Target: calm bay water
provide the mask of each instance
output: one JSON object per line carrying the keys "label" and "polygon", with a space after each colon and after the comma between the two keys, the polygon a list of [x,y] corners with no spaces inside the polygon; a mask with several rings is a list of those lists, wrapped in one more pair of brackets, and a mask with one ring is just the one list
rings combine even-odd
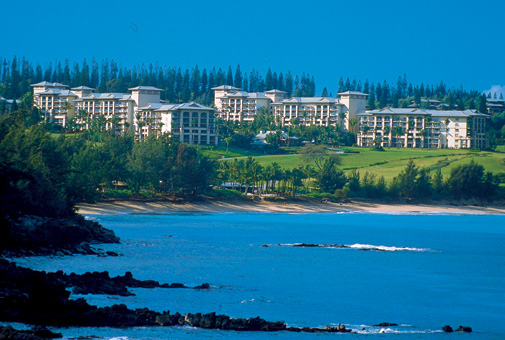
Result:
{"label": "calm bay water", "polygon": [[[115,231],[121,239],[121,245],[103,245],[103,249],[117,251],[124,256],[103,258],[92,256],[52,257],[17,259],[18,264],[41,270],[83,273],[87,271],[108,270],[113,277],[130,270],[137,279],[153,279],[163,283],[180,282],[192,287],[208,281],[211,290],[171,289],[131,289],[137,295],[132,297],[84,296],[91,303],[101,306],[124,303],[131,308],[147,307],[159,311],[206,313],[212,311],[236,317],[260,317],[271,321],[282,320],[292,326],[322,326],[342,323],[362,334],[321,334],[267,333],[206,330],[185,327],[118,329],[72,328],[58,329],[67,337],[97,335],[107,339],[122,337],[129,339],[308,339],[338,337],[392,337],[400,339],[437,339],[466,336],[476,339],[501,339],[505,337],[505,215],[476,215],[412,214],[400,215],[355,213],[333,214],[313,214],[231,213],[227,214],[105,215],[89,216]],[[439,331],[446,323],[457,329],[458,325],[472,326],[473,334],[444,334]],[[291,247],[296,243],[331,244],[350,245],[352,249]],[[380,322],[393,322],[402,325],[385,329],[386,334],[379,334],[381,327],[369,327]],[[364,250],[378,247],[383,251]]]}

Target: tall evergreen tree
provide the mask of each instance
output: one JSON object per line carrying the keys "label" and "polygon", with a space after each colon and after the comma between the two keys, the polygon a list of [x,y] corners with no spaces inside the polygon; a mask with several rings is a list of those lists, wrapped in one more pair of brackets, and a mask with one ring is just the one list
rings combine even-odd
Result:
{"label": "tall evergreen tree", "polygon": [[198,97],[199,96],[201,92],[200,91],[201,77],[200,72],[198,68],[198,66],[197,64],[193,70],[191,80],[191,93],[192,91],[194,97]]}
{"label": "tall evergreen tree", "polygon": [[201,81],[201,92],[204,93],[205,93],[210,90],[208,87],[208,77],[206,69],[204,68],[202,72]]}
{"label": "tall evergreen tree", "polygon": [[338,93],[346,91],[345,90],[344,82],[342,77],[341,76],[338,82],[338,87],[337,91]]}
{"label": "tall evergreen tree", "polygon": [[90,82],[90,86],[93,88],[97,88],[99,84],[99,74],[98,65],[94,58],[92,60],[92,65]]}
{"label": "tall evergreen tree", "polygon": [[269,68],[266,74],[265,81],[265,85],[267,90],[270,90],[274,88],[272,73],[270,68]]}
{"label": "tall evergreen tree", "polygon": [[370,110],[374,110],[376,108],[375,105],[375,93],[374,84],[372,83],[370,87],[369,95],[367,103]]}
{"label": "tall evergreen tree", "polygon": [[350,91],[351,89],[351,84],[349,78],[350,77],[348,77],[345,82],[344,87],[344,91]]}
{"label": "tall evergreen tree", "polygon": [[242,74],[240,68],[240,64],[238,64],[236,69],[234,81],[234,86],[238,88],[242,88]]}
{"label": "tall evergreen tree", "polygon": [[284,90],[286,91],[288,96],[292,96],[291,95],[293,92],[293,77],[290,71],[289,70],[287,76],[286,74],[285,86]]}
{"label": "tall evergreen tree", "polygon": [[233,86],[233,75],[232,71],[231,66],[229,66],[226,78],[226,80],[225,84],[228,85]]}
{"label": "tall evergreen tree", "polygon": [[278,79],[278,83],[277,88],[282,91],[285,91],[284,78],[282,71],[281,73],[280,71]]}
{"label": "tall evergreen tree", "polygon": [[370,92],[370,87],[368,79],[366,79],[363,87],[363,92],[369,94]]}

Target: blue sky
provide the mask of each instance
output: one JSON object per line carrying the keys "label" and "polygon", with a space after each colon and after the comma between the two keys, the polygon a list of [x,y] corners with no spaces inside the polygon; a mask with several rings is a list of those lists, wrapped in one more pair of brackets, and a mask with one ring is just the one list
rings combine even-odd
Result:
{"label": "blue sky", "polygon": [[269,67],[278,72],[309,73],[315,77],[318,93],[325,86],[334,94],[339,77],[395,82],[399,75],[406,73],[409,82],[437,84],[442,80],[450,86],[484,91],[493,85],[505,85],[505,27],[504,23],[505,1],[430,0],[424,1],[339,1],[298,1],[227,1],[99,1],[86,2],[62,1],[4,1],[2,5],[0,56],[7,58],[26,56],[30,61],[44,65],[51,61],[68,59],[72,62],[81,62],[83,58],[112,59],[125,66],[154,63],[162,65],[189,68],[198,65],[199,69],[232,65],[233,71],[238,63],[243,71],[258,70],[264,75]]}

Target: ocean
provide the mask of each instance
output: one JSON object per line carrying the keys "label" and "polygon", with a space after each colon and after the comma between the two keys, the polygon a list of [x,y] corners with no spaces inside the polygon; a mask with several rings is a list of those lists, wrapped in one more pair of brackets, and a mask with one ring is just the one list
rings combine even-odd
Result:
{"label": "ocean", "polygon": [[[176,289],[130,289],[136,296],[72,295],[86,298],[89,303],[101,306],[123,303],[130,308],[146,307],[158,311],[202,313],[212,312],[246,318],[259,316],[270,321],[284,320],[288,326],[322,327],[341,323],[359,334],[319,334],[276,332],[272,333],[207,330],[188,327],[152,327],[119,329],[107,328],[50,328],[63,333],[65,340],[81,336],[97,336],[107,339],[320,339],[340,337],[390,337],[396,339],[444,339],[463,336],[475,339],[505,339],[505,215],[340,213],[323,214],[225,213],[176,213],[172,214],[124,214],[87,216],[113,231],[122,239],[118,245],[98,245],[101,249],[119,252],[119,257],[76,256],[56,257],[31,257],[15,260],[20,265],[39,270],[83,273],[87,271],[109,271],[111,276],[121,275],[130,270],[137,279],[151,279],[164,283],[182,283],[188,286],[210,283],[210,290]],[[440,331],[444,325],[472,327],[473,333],[448,335]],[[397,323],[399,327],[372,327],[382,322]],[[298,243],[313,244],[321,247],[295,247]]]}

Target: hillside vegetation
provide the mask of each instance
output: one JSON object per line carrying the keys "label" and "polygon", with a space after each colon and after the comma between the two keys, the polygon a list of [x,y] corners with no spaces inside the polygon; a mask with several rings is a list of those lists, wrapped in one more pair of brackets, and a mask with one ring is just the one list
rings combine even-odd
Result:
{"label": "hillside vegetation", "polygon": [[[409,160],[414,160],[417,166],[430,169],[432,171],[436,170],[440,168],[444,176],[449,175],[452,169],[459,165],[466,164],[473,160],[476,163],[483,166],[486,170],[496,175],[505,174],[505,153],[503,148],[498,148],[496,152],[474,150],[454,149],[438,149],[434,150],[420,149],[397,149],[393,148],[382,151],[377,151],[373,149],[353,147],[347,147],[342,149],[343,153],[339,153],[342,161],[340,167],[345,173],[349,173],[353,169],[357,169],[361,172],[367,172],[375,173],[378,177],[383,176],[388,183],[406,166]],[[284,155],[273,155],[253,156],[263,168],[275,162],[282,168],[292,169],[304,164],[301,158],[298,154],[288,154]],[[238,150],[235,148],[234,155],[238,155]],[[239,159],[246,156],[234,156]]]}

